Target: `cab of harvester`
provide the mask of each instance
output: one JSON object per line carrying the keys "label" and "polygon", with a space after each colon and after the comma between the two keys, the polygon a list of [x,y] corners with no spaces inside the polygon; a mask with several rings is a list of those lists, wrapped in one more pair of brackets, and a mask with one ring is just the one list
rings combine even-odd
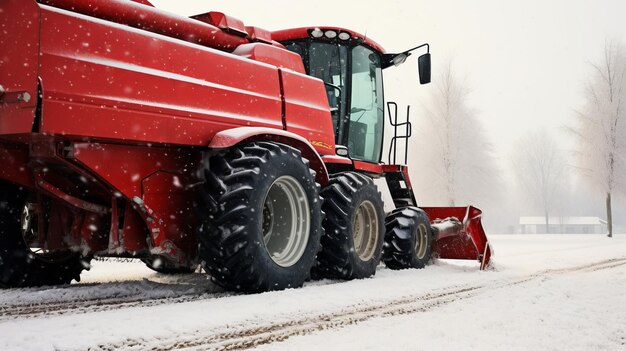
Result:
{"label": "cab of harvester", "polygon": [[366,40],[355,33],[344,29],[330,28],[306,28],[274,32],[273,36],[289,50],[301,56],[308,74],[322,80],[325,85],[334,128],[336,145],[343,146],[345,155],[355,160],[379,164],[383,143],[384,115],[382,73],[382,48],[371,40]]}
{"label": "cab of harvester", "polygon": [[[325,85],[335,133],[335,142],[340,154],[354,160],[377,164],[381,161],[384,137],[385,113],[385,101],[383,85],[383,70],[403,63],[413,50],[426,46],[425,44],[398,54],[387,54],[381,46],[372,40],[356,32],[344,28],[311,27],[277,31],[272,33],[273,38],[283,44],[285,48],[301,56],[308,74],[323,81]],[[422,84],[430,83],[430,65],[429,52],[420,57],[420,80]]]}

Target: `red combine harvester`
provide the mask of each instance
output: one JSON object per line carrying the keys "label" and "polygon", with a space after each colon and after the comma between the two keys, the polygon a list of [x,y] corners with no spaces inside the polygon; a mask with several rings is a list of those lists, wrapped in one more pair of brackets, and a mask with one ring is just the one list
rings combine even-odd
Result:
{"label": "red combine harvester", "polygon": [[[484,269],[492,255],[476,208],[417,208],[406,165],[395,164],[397,141],[410,136],[410,123],[391,118],[393,103],[388,104],[394,135],[388,164],[382,162],[384,114],[382,71],[404,62],[414,49],[428,48],[427,44],[396,54],[386,53],[380,45],[358,33],[340,28],[299,28],[273,32],[245,25],[239,20],[215,11],[187,18],[156,9],[146,1],[102,0],[2,0],[0,7],[0,161],[0,286],[6,288],[70,283],[79,277],[93,256],[140,257],[151,269],[166,273],[191,272],[200,264],[213,280],[228,289],[251,292],[300,287],[309,276],[344,279],[372,277],[381,260],[391,269],[423,268],[431,257],[478,260]],[[383,201],[372,179],[384,177],[397,209],[385,215]],[[430,82],[430,53],[419,57],[420,83]],[[407,133],[397,135],[402,126]]]}

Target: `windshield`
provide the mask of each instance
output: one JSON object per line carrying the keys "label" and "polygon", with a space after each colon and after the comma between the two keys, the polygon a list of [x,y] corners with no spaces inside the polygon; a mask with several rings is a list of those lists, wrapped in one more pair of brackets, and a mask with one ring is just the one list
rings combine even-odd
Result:
{"label": "windshield", "polygon": [[380,56],[364,46],[355,46],[352,51],[351,80],[352,86],[350,103],[351,102],[348,144],[349,155],[353,158],[376,163],[380,160],[380,156],[383,133],[383,123],[382,74]]}

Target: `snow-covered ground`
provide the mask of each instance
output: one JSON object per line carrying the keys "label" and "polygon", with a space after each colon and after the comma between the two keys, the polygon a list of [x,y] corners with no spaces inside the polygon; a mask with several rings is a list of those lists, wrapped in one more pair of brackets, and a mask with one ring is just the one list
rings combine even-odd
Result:
{"label": "snow-covered ground", "polygon": [[81,283],[57,288],[19,289],[0,291],[0,350],[115,350],[209,349],[232,350],[257,347],[262,350],[343,350],[348,349],[371,350],[529,350],[626,350],[626,235],[618,235],[612,239],[597,235],[490,235],[496,253],[493,271],[478,271],[478,263],[441,261],[422,270],[390,271],[381,266],[374,278],[349,282],[321,281],[308,283],[301,289],[250,295],[228,293],[210,283],[203,274],[169,276],[153,273],[140,262],[96,261]]}

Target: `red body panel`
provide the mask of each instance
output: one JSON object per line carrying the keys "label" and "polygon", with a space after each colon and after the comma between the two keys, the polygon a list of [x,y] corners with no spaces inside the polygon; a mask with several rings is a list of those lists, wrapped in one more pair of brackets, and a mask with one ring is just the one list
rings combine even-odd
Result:
{"label": "red body panel", "polygon": [[349,158],[336,155],[327,155],[322,157],[323,162],[327,164],[332,164],[349,165],[353,165],[353,161]]}
{"label": "red body panel", "polygon": [[182,263],[193,257],[195,246],[192,236],[193,220],[193,202],[195,198],[190,186],[197,182],[194,172],[198,167],[201,157],[200,153],[187,150],[177,150],[170,148],[131,147],[122,145],[85,143],[73,145],[73,157],[83,167],[94,174],[121,196],[129,200],[145,222],[150,233],[152,254],[166,254]]}
{"label": "red body panel", "polygon": [[[474,259],[480,261],[480,269],[485,269],[489,264],[492,253],[491,247],[487,239],[481,223],[482,212],[478,209],[469,205],[468,207],[424,207],[423,209],[428,215],[432,223],[433,227],[437,228],[437,236],[433,245],[433,250],[438,257],[446,259]],[[448,221],[452,217],[458,220],[458,225],[454,223],[456,221]]]}
{"label": "red body panel", "polygon": [[[40,75],[45,87],[43,104],[44,110],[41,131],[46,133],[102,139],[117,139],[146,142],[206,146],[216,132],[234,127],[250,125],[283,129],[283,116],[288,128],[310,140],[320,141],[332,146],[332,128],[324,88],[320,80],[283,69],[283,88],[277,67],[208,48],[200,47],[105,21],[49,7],[43,7]],[[282,50],[288,67],[302,70],[293,64],[294,54],[268,45],[268,50]],[[62,41],[57,40],[56,32],[76,34]],[[318,150],[324,155],[335,152],[331,147]]]}
{"label": "red body panel", "polygon": [[372,174],[379,175],[383,173],[383,165],[360,161],[354,161],[354,168],[357,170],[365,172]]}
{"label": "red body panel", "polygon": [[4,91],[0,96],[0,139],[3,135],[29,133],[32,128],[37,100],[37,76],[39,40],[39,7],[33,1],[15,0],[1,0],[0,5],[0,44],[0,85]]}
{"label": "red body panel", "polygon": [[0,161],[2,165],[0,168],[0,179],[8,180],[14,183],[27,188],[34,188],[34,186],[32,174],[28,168],[29,156],[29,150],[25,148],[9,148],[1,144],[0,145]]}
{"label": "red body panel", "polygon": [[286,130],[302,136],[310,142],[321,155],[335,155],[334,131],[327,98],[322,80],[305,79],[306,75],[286,70],[280,70],[284,96]]}
{"label": "red body panel", "polygon": [[[85,16],[76,16],[65,11],[47,7],[43,10],[40,75],[44,83],[44,115],[41,131],[47,133],[102,138],[206,146],[215,132],[235,126],[251,124],[282,129],[282,114],[278,73],[276,68],[207,48],[200,47]],[[54,32],[77,33],[60,41]]]}

